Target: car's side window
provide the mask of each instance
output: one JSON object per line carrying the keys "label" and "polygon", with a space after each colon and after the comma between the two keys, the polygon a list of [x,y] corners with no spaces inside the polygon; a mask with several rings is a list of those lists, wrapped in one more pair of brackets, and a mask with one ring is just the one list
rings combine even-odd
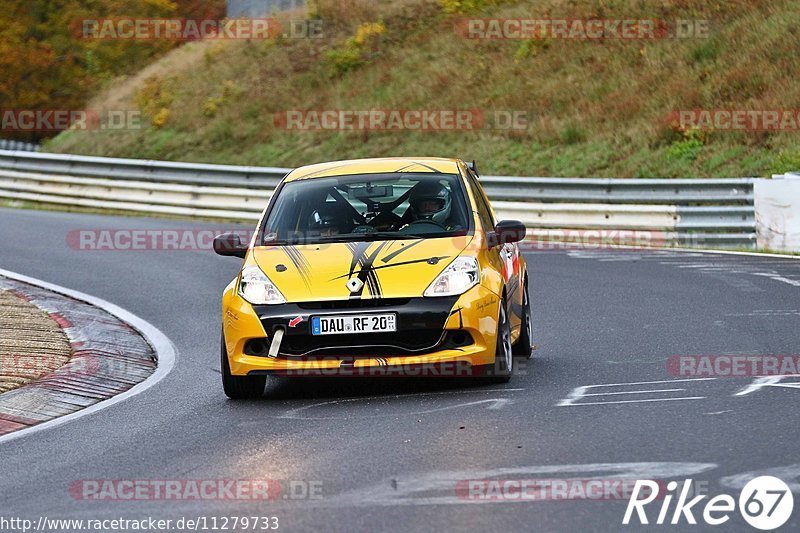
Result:
{"label": "car's side window", "polygon": [[475,199],[478,215],[485,232],[493,231],[495,225],[491,209],[487,206],[487,201],[476,179],[472,173],[468,171],[467,178],[472,194]]}

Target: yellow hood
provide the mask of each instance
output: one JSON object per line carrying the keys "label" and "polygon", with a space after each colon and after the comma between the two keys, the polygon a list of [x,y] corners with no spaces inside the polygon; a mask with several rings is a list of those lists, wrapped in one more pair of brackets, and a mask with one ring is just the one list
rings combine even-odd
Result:
{"label": "yellow hood", "polygon": [[[420,297],[433,280],[457,256],[463,251],[470,241],[470,236],[444,238],[338,243],[311,245],[257,247],[253,249],[253,259],[272,281],[289,302],[336,300],[358,297],[366,299]],[[356,277],[364,286],[355,292],[351,292],[347,282]]]}

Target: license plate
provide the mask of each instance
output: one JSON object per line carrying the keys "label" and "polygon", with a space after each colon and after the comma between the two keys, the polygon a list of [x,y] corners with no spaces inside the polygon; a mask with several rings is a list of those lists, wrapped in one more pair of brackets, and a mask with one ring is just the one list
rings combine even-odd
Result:
{"label": "license plate", "polygon": [[312,335],[346,334],[384,332],[396,332],[396,314],[367,314],[362,315],[322,316],[312,317],[311,321],[312,331]]}

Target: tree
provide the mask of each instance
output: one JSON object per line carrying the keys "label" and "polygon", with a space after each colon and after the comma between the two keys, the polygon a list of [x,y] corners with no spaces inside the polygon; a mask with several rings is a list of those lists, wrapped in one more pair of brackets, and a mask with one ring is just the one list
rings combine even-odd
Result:
{"label": "tree", "polygon": [[[123,18],[223,18],[225,11],[225,0],[7,0],[0,15],[0,110],[80,110],[96,90],[115,77],[135,72],[180,43],[164,41],[108,40],[85,39],[82,34],[83,20]],[[38,141],[58,132],[25,132],[0,130],[0,137]]]}

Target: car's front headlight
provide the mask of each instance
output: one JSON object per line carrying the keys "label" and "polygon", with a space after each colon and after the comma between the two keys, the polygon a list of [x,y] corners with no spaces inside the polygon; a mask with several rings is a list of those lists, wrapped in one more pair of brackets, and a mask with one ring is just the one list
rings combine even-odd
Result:
{"label": "car's front headlight", "polygon": [[424,293],[426,297],[449,296],[458,295],[462,294],[475,285],[480,281],[480,274],[478,262],[475,257],[465,256],[460,256],[453,261],[429,286]]}
{"label": "car's front headlight", "polygon": [[240,280],[238,292],[240,296],[250,303],[255,305],[272,304],[281,304],[287,301],[277,288],[258,266],[251,265],[243,269]]}

